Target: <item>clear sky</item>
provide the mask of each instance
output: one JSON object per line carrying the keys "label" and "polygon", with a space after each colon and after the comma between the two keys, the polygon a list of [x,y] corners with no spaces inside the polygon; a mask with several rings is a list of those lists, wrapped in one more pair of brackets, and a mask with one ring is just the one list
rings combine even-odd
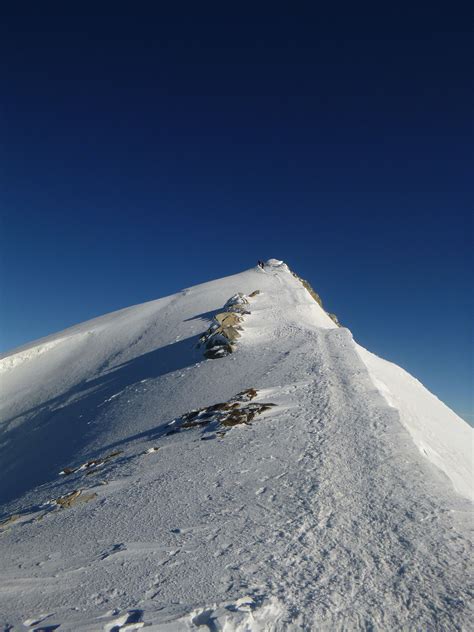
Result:
{"label": "clear sky", "polygon": [[279,257],[310,282],[361,344],[406,368],[465,418],[472,414],[472,257],[471,188],[472,150],[471,15],[446,5],[375,5],[364,12],[362,5],[320,9],[320,3],[301,3],[286,11],[258,12],[254,6],[183,3],[175,13],[143,3],[110,5],[114,12],[79,12],[82,5],[26,2],[17,15],[4,9],[0,28],[1,300],[0,350],[6,350],[94,316],[171,293],[184,287],[249,268],[260,258]]}

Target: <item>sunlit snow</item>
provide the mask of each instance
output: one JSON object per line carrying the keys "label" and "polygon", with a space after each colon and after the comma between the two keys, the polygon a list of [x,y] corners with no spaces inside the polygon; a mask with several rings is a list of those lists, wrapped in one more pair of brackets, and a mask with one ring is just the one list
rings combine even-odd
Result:
{"label": "sunlit snow", "polygon": [[[473,618],[469,597],[470,524],[472,513],[472,429],[411,376],[357,345],[348,329],[336,325],[282,261],[271,259],[266,265],[95,319],[26,346],[1,359],[0,492],[0,623],[7,630],[131,631],[219,630],[467,630]],[[200,340],[214,321],[214,332],[230,319],[213,315],[232,309],[234,295],[244,296],[245,312],[232,320],[238,332],[227,355],[206,360]]]}

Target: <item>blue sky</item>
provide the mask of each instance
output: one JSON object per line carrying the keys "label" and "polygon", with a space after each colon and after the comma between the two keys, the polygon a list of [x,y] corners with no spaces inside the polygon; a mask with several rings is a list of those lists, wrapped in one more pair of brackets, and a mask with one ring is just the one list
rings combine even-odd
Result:
{"label": "blue sky", "polygon": [[3,351],[102,313],[172,293],[187,286],[249,268],[258,258],[279,257],[312,283],[327,305],[367,348],[409,370],[466,419],[472,412],[472,244],[471,129],[472,85],[469,78],[472,40],[466,29],[470,16],[450,16],[432,5],[429,14],[412,6],[408,14],[384,7],[368,15],[307,8],[271,15],[237,13],[229,7],[207,13],[202,9],[175,14],[157,9],[113,14],[66,14],[49,3],[47,8],[33,5],[27,15],[7,14],[1,27],[2,79],[1,86],[1,318],[0,347]]}

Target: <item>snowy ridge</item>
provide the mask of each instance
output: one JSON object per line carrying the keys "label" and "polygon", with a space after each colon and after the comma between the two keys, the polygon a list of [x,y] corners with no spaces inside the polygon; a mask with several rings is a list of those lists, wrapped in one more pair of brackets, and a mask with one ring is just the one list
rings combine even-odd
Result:
{"label": "snowy ridge", "polygon": [[[357,346],[348,330],[337,326],[283,263],[272,259],[265,266],[184,290],[177,294],[95,319],[18,350],[22,357],[2,375],[0,453],[4,475],[0,482],[0,623],[8,630],[52,629],[81,631],[154,630],[350,630],[467,629],[473,615],[469,590],[470,525],[472,460],[469,453],[472,430],[408,374]],[[236,345],[226,356],[207,359],[199,341],[232,296],[245,296],[246,317],[233,323],[240,328]]]}
{"label": "snowy ridge", "polygon": [[0,359],[0,374],[18,366],[26,361],[30,361],[34,358],[52,349],[63,342],[66,338],[58,338],[56,339],[27,349],[27,350],[18,352]]}

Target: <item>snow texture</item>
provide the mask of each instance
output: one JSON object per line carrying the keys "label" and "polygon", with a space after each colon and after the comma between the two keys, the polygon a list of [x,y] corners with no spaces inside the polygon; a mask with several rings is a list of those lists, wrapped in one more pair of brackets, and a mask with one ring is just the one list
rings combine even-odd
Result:
{"label": "snow texture", "polygon": [[[355,344],[350,331],[337,326],[281,261],[271,260],[264,266],[185,290],[175,295],[109,314],[18,349],[1,359],[0,488],[0,624],[7,630],[51,630],[88,632],[204,630],[234,632],[286,630],[469,630],[473,618],[470,574],[472,498],[472,429],[411,376]],[[244,293],[247,311],[235,350],[223,358],[206,359],[197,342],[230,297]],[[208,413],[216,403],[231,407],[238,393],[256,388],[251,404],[273,403],[247,422],[223,427]],[[182,424],[190,411],[204,409],[205,424]]]}

